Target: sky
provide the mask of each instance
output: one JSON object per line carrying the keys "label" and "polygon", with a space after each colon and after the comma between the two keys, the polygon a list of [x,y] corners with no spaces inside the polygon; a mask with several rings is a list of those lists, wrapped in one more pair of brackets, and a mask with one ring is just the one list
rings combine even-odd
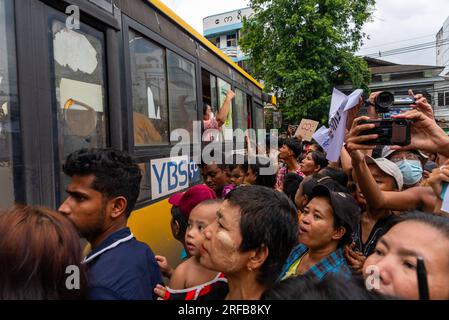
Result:
{"label": "sky", "polygon": [[[373,14],[373,20],[364,26],[364,32],[369,35],[369,39],[364,39],[364,44],[358,54],[366,55],[423,43],[434,41],[436,34],[443,25],[444,21],[449,17],[449,0],[378,0]],[[200,33],[203,34],[202,21],[204,17],[249,6],[249,1],[244,0],[161,0],[170,8]],[[382,57],[377,58],[397,63],[405,64],[436,65],[435,47],[428,49],[405,54]]]}

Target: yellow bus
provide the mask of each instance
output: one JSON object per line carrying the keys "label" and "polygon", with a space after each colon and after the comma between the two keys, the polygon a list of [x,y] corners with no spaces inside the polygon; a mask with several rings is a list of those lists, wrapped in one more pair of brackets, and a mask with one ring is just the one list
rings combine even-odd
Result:
{"label": "yellow bus", "polygon": [[57,208],[65,196],[64,192],[67,179],[60,169],[67,155],[75,150],[86,147],[113,147],[128,151],[140,165],[144,174],[138,203],[129,220],[129,226],[138,239],[149,244],[155,253],[167,256],[170,261],[179,261],[180,245],[171,237],[169,195],[201,182],[198,166],[192,161],[193,147],[183,170],[175,167],[181,163],[170,158],[170,152],[175,143],[169,137],[174,129],[183,128],[192,133],[192,122],[202,120],[203,101],[208,103],[216,113],[228,89],[232,88],[236,93],[231,112],[225,125],[228,129],[262,129],[264,125],[262,86],[218,49],[159,1],[127,0],[0,0],[0,209],[16,203],[36,204]]}

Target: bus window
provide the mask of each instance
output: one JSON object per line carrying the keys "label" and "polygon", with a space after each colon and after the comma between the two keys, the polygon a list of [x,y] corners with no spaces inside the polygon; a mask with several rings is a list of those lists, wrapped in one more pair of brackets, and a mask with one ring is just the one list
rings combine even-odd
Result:
{"label": "bus window", "polygon": [[[231,107],[226,121],[225,122],[222,128],[224,135],[224,139],[228,141],[232,141],[233,139],[233,129],[232,112],[232,107]],[[217,83],[218,87],[219,96],[219,101],[218,105],[221,106],[225,100],[228,90],[232,89],[231,88],[231,85],[223,80],[219,78],[218,79]]]}
{"label": "bus window", "polygon": [[248,115],[247,98],[245,93],[242,91],[236,88],[235,92],[236,96],[235,97],[235,101],[234,110],[236,114],[235,118],[236,120],[236,125],[235,127],[243,130],[244,131],[249,128],[248,127],[247,121]]}
{"label": "bus window", "polygon": [[213,75],[204,69],[202,69],[202,82],[203,102],[209,105],[210,105],[211,109],[214,114],[216,114],[218,110],[217,87],[217,78]]}
{"label": "bus window", "polygon": [[193,121],[197,121],[196,79],[195,72],[195,65],[171,51],[167,50],[167,59],[168,75],[170,127],[172,131],[179,128],[185,129],[189,131],[191,138],[193,133]]}
{"label": "bus window", "polygon": [[265,129],[264,110],[262,106],[260,104],[256,103],[255,106],[255,113],[256,129]]}
{"label": "bus window", "polygon": [[[65,159],[69,153],[82,148],[100,148],[106,146],[105,87],[104,34],[83,24],[79,30],[67,29],[65,23],[56,18],[51,19],[49,32],[52,36],[52,43],[53,77],[55,92],[54,108],[57,114],[58,126],[58,142],[60,163],[64,163]],[[61,173],[61,184],[65,185],[67,178]]]}
{"label": "bus window", "polygon": [[21,147],[13,141],[19,141],[20,129],[18,118],[13,115],[18,113],[18,101],[17,84],[15,42],[14,35],[15,35],[14,14],[13,10],[14,4],[12,0],[0,0],[0,183],[1,187],[0,198],[0,209],[5,209],[14,203],[14,177],[13,170],[18,170],[14,168],[18,165],[16,161],[18,157],[16,154]]}
{"label": "bus window", "polygon": [[132,88],[132,97],[134,128],[134,140],[135,146],[139,146],[168,144],[168,114],[167,101],[166,78],[165,50],[139,35],[131,31],[129,43],[131,60]]}

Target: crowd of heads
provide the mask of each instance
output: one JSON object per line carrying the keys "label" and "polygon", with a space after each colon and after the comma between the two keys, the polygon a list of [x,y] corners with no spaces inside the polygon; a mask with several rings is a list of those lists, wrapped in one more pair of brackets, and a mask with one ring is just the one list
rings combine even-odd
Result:
{"label": "crowd of heads", "polygon": [[[174,270],[163,257],[158,260],[162,273],[170,278],[170,285],[156,287],[154,292],[162,298],[173,297],[181,293],[194,298],[262,299],[449,299],[449,218],[443,203],[445,183],[449,182],[449,138],[436,124],[429,110],[430,106],[422,96],[417,95],[415,109],[398,116],[413,120],[411,144],[406,147],[370,145],[363,143],[376,137],[362,134],[372,125],[359,123],[362,118],[350,120],[339,162],[329,162],[323,149],[315,143],[293,138],[280,139],[278,147],[278,167],[270,174],[266,169],[272,164],[266,156],[250,154],[234,154],[221,161],[200,164],[203,182],[167,198],[171,208],[171,228],[174,238],[182,243],[187,259]],[[105,239],[106,230],[122,230],[137,201],[142,173],[130,156],[114,149],[94,150],[83,149],[69,155],[62,169],[72,179],[67,187],[68,197],[62,202],[58,213],[39,207],[16,207],[0,214],[0,299],[78,299],[86,296],[87,277],[85,267],[81,262],[81,247],[77,236],[85,237],[94,248]],[[78,267],[82,290],[71,291],[66,288],[66,269],[68,265]],[[212,295],[215,283],[220,283],[218,295]]]}

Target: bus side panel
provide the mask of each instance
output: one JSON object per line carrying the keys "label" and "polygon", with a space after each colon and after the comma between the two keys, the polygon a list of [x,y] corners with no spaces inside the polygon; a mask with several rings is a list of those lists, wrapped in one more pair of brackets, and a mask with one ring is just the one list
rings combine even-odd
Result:
{"label": "bus side panel", "polygon": [[172,267],[176,267],[181,262],[180,255],[182,248],[182,244],[173,238],[170,226],[171,216],[170,210],[171,206],[166,199],[140,209],[133,212],[128,220],[128,225],[135,236],[137,240],[147,243],[151,248],[155,255],[162,255],[167,258]]}

